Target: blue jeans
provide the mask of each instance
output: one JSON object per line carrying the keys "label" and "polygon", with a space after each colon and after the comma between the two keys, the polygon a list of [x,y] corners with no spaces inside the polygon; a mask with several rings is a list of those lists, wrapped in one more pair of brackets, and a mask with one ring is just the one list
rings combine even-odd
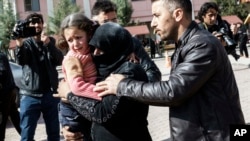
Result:
{"label": "blue jeans", "polygon": [[33,141],[36,127],[41,114],[42,113],[45,124],[47,136],[47,141],[59,141],[60,139],[60,127],[58,117],[58,111],[57,106],[59,102],[59,99],[55,98],[52,96],[52,92],[49,93],[45,93],[44,92],[43,97],[34,97],[26,95],[21,95],[20,100],[20,124],[22,132],[21,133],[21,141]]}
{"label": "blue jeans", "polygon": [[86,119],[77,112],[70,104],[62,102],[60,102],[59,105],[59,120],[62,127],[67,126],[69,126],[69,130],[72,132],[81,132],[84,136],[84,141],[89,141],[93,140],[91,138],[90,131],[91,133],[91,122]]}

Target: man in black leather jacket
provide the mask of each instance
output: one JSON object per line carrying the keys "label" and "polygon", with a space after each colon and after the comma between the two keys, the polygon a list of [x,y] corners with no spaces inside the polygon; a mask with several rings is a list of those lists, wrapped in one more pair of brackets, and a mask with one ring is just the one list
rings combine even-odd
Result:
{"label": "man in black leather jacket", "polygon": [[[47,140],[52,141],[60,141],[60,132],[58,117],[58,112],[57,107],[59,100],[53,97],[53,93],[56,93],[57,88],[58,84],[58,74],[55,66],[61,65],[63,57],[62,52],[55,47],[55,39],[46,35],[42,34],[44,21],[42,15],[37,13],[33,13],[28,15],[26,19],[28,26],[35,28],[35,35],[29,37],[24,40],[25,36],[16,37],[16,41],[17,47],[16,55],[18,64],[22,66],[23,74],[21,81],[22,86],[20,86],[20,115],[21,119],[20,124],[22,130],[21,137],[21,141],[29,141],[34,140],[34,135],[37,123],[42,112],[45,123],[47,134],[48,135]],[[19,33],[16,35],[23,35],[21,34],[28,31],[24,27],[20,27],[19,28],[17,24],[14,29],[15,33]]]}
{"label": "man in black leather jacket", "polygon": [[241,108],[238,88],[231,65],[226,52],[217,38],[205,30],[200,29],[196,23],[192,19],[192,5],[190,0],[152,0],[152,8],[153,18],[151,24],[156,34],[160,36],[162,40],[174,40],[176,44],[176,49],[171,59],[172,64],[170,76],[168,81],[163,81],[148,83],[125,78],[123,75],[113,74],[104,81],[96,84],[95,91],[103,91],[98,95],[115,94],[118,96],[124,96],[132,98],[148,104],[165,106],[169,106],[169,115],[171,135],[171,139],[177,141],[199,141],[203,140],[224,141],[230,141],[229,136],[230,132],[229,127],[230,124],[245,124],[244,118]]}

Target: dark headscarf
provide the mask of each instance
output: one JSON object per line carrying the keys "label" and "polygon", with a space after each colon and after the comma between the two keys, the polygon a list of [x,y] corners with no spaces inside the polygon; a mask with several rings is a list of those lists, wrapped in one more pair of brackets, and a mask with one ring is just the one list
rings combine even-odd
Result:
{"label": "dark headscarf", "polygon": [[127,61],[128,55],[132,53],[133,51],[133,42],[131,34],[124,28],[118,24],[116,23],[109,22],[104,24],[97,28],[92,38],[89,43],[89,45],[95,48],[98,48],[104,52],[104,54],[96,56],[93,57],[100,76],[105,78],[106,77],[115,70],[123,63]]}

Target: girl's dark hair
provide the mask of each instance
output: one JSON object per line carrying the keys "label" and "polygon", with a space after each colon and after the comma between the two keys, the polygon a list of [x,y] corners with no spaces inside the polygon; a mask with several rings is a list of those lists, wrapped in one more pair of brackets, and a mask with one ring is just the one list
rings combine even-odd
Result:
{"label": "girl's dark hair", "polygon": [[68,46],[66,47],[67,43],[64,36],[64,31],[66,28],[75,27],[76,27],[81,30],[86,32],[89,39],[90,41],[90,39],[99,25],[98,23],[91,20],[87,17],[81,12],[77,12],[79,13],[74,13],[69,15],[65,18],[64,19],[61,24],[59,34],[58,41],[59,39],[61,40],[57,42],[57,47],[59,48],[68,48]]}
{"label": "girl's dark hair", "polygon": [[219,9],[217,4],[213,2],[207,2],[203,4],[200,9],[198,13],[198,18],[202,23],[203,21],[203,16],[206,15],[206,14],[210,8],[215,9],[218,13],[219,11]]}

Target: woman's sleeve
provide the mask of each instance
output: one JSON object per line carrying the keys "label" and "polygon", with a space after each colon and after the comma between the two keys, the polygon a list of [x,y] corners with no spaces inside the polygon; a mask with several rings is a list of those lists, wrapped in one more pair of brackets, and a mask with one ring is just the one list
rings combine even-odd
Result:
{"label": "woman's sleeve", "polygon": [[98,101],[93,99],[89,99],[84,97],[80,97],[70,93],[67,98],[71,105],[83,116],[87,119],[91,121],[99,123],[103,123],[105,122],[112,117],[113,113],[114,115],[116,110],[118,104],[119,104],[120,97],[119,97],[112,95],[107,96],[102,99],[102,101]]}
{"label": "woman's sleeve", "polygon": [[[128,102],[126,100],[122,100],[126,97],[121,97],[114,95],[108,95],[102,98],[102,100],[100,101],[95,100],[77,96],[71,93],[69,93],[67,98],[71,105],[83,116],[89,120],[92,121],[99,123],[104,123],[108,121],[112,116],[118,112],[117,108],[120,107],[121,109],[120,105],[124,102]],[[129,62],[125,63],[118,69],[113,73],[117,73],[125,75],[129,78],[135,79],[136,80],[147,81],[147,76],[144,70],[138,65]]]}

